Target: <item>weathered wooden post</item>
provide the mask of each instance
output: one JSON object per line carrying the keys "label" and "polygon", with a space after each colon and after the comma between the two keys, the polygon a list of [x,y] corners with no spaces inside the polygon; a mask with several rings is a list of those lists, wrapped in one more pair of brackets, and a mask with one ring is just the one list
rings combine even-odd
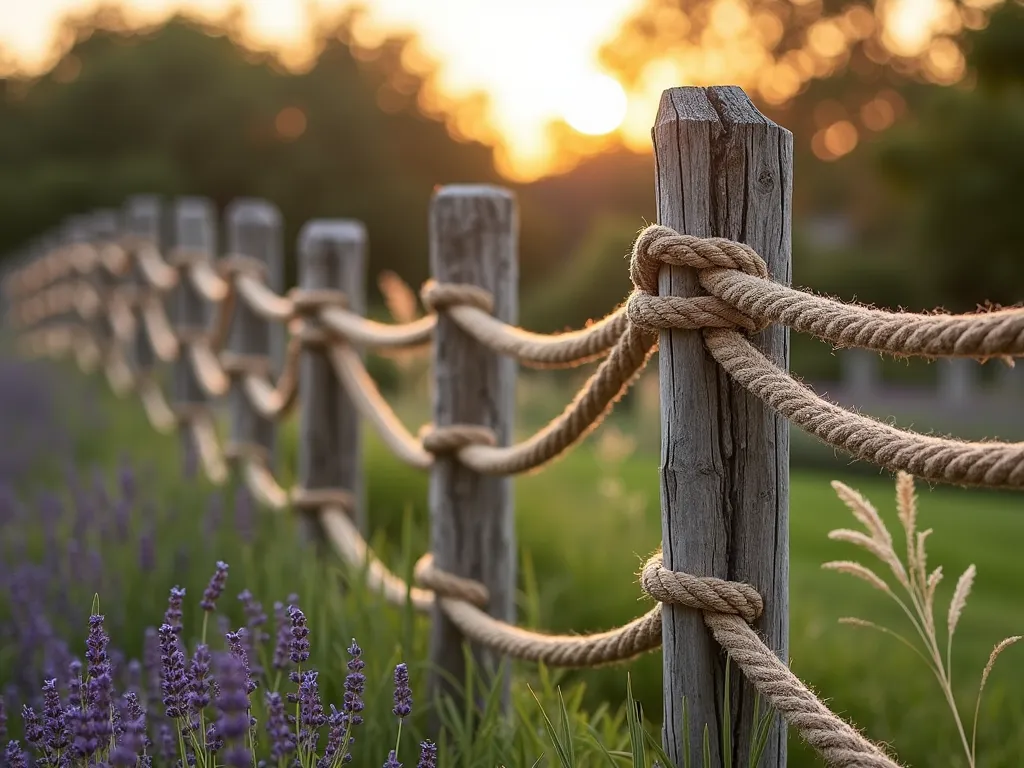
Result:
{"label": "weathered wooden post", "polygon": [[[160,198],[154,195],[136,195],[128,198],[125,203],[124,214],[124,228],[135,248],[149,243],[162,253],[163,244],[161,222],[162,208]],[[135,290],[134,313],[137,328],[134,345],[131,353],[132,363],[140,382],[152,380],[156,356],[144,325],[142,306],[145,297],[150,291],[137,261],[133,258],[131,264],[131,271],[127,279]]]}
{"label": "weathered wooden post", "polygon": [[[280,212],[273,204],[264,200],[244,198],[232,201],[226,212],[228,255],[247,257],[252,265],[259,265],[262,277],[270,288],[280,291],[283,280],[283,254]],[[237,302],[229,343],[230,351],[249,364],[262,360],[267,374],[271,373],[272,343],[271,322],[255,313],[240,296]],[[268,466],[274,466],[276,423],[262,417],[252,406],[242,388],[234,385],[231,390],[232,444],[244,446],[259,446],[266,454]]]}
{"label": "weathered wooden post", "polygon": [[[361,429],[357,412],[336,375],[330,360],[323,349],[306,347],[301,354],[299,383],[300,431],[298,451],[298,484],[305,489],[341,489],[351,494],[355,506],[350,512],[359,529],[365,531],[365,507],[363,500]],[[314,220],[304,226],[299,237],[299,280],[301,288],[309,290],[336,290],[342,292],[350,312],[365,313],[365,284],[366,230],[360,222],[349,220]],[[311,532],[318,541],[323,537],[314,518],[308,517]],[[311,317],[307,320],[312,330],[322,329]]]}
{"label": "weathered wooden post", "polygon": [[[178,280],[172,296],[175,333],[179,342],[179,353],[174,365],[173,389],[175,406],[190,408],[202,407],[207,402],[206,393],[198,381],[190,359],[190,346],[204,341],[207,333],[205,304],[201,295],[197,292],[188,275],[190,261],[198,259],[212,259],[216,251],[216,214],[212,203],[207,199],[195,197],[183,197],[176,200],[174,206],[174,235],[175,249],[170,260],[177,271]],[[198,450],[192,430],[182,430],[181,437],[186,455],[198,455]]]}
{"label": "weathered wooden post", "polygon": [[[753,584],[764,598],[765,612],[756,625],[770,647],[788,663],[788,572],[789,426],[731,380],[706,351],[699,330],[662,331],[659,342],[662,429],[661,474],[664,563],[670,569]],[[657,206],[659,222],[687,235],[724,237],[750,244],[766,260],[772,279],[788,284],[791,278],[792,134],[761,115],[739,87],[688,87],[665,90],[652,134],[657,165]],[[700,761],[704,725],[709,729],[712,765],[721,765],[722,709],[726,656],[707,630],[699,612],[680,606],[664,607],[664,740],[667,754],[677,766],[683,764],[682,700],[688,701],[692,759]],[[753,732],[754,690],[735,668],[731,675],[732,733],[726,737],[736,758],[746,760]],[[693,296],[702,293],[694,269],[663,266],[659,279],[660,295]],[[788,370],[789,330],[775,324],[751,340],[774,363]],[[778,768],[786,763],[786,737],[777,719],[771,733],[761,768]]]}
{"label": "weathered wooden post", "polygon": [[[460,464],[455,455],[438,455],[431,472],[430,485],[431,548],[438,569],[481,582],[489,591],[488,613],[509,623],[514,620],[515,557],[512,486],[511,478],[480,475]],[[453,185],[441,188],[432,199],[430,217],[430,258],[432,274],[439,283],[472,284],[492,293],[496,318],[514,324],[518,314],[518,216],[514,196],[505,189],[488,186]],[[516,362],[490,351],[467,335],[441,311],[434,338],[434,367],[433,417],[436,428],[457,425],[482,425],[493,430],[499,445],[507,444],[513,435]],[[432,692],[456,693],[451,681],[465,683],[464,639],[439,608],[435,608],[431,636]],[[499,658],[476,645],[471,649],[476,661],[496,675]],[[501,686],[503,702],[508,702],[508,673],[488,684]]]}

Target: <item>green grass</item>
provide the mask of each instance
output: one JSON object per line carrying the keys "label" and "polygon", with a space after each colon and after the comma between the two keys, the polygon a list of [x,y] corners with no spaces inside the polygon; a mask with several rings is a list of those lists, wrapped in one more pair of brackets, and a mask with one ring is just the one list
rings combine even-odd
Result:
{"label": "green grass", "polygon": [[[890,744],[907,765],[964,766],[950,717],[936,684],[916,655],[895,641],[870,630],[837,625],[838,617],[853,615],[900,627],[901,617],[880,594],[848,576],[821,571],[823,561],[854,558],[852,547],[827,540],[828,531],[854,522],[828,485],[839,478],[866,494],[895,530],[894,484],[889,477],[852,474],[838,461],[834,472],[794,470],[791,483],[791,530],[790,657],[793,670],[839,713],[852,719],[870,738]],[[661,540],[657,455],[642,449],[619,461],[604,461],[593,440],[541,472],[515,480],[516,530],[520,551],[521,623],[549,631],[595,632],[626,622],[649,607],[638,585],[637,570]],[[1024,630],[1020,544],[1024,539],[1024,497],[1017,494],[920,487],[920,527],[936,529],[929,542],[931,564],[942,564],[947,575],[938,601],[940,622],[957,576],[972,562],[979,575],[954,645],[954,680],[963,710],[970,712],[983,663],[996,641]],[[269,603],[295,588],[311,608],[315,645],[340,650],[354,629],[374,635],[359,640],[394,663],[400,651],[413,669],[422,669],[426,654],[423,622],[360,593],[337,597],[338,579],[321,580],[299,541],[277,532],[275,553],[241,552],[225,539],[218,544],[245,557],[238,579]],[[384,552],[396,569],[407,569],[426,546],[426,476],[401,466],[369,432],[365,456],[371,531],[375,543],[392,543]],[[515,685],[517,708],[536,706],[526,687],[528,683],[552,693],[559,683],[573,713],[605,707],[609,718],[596,720],[614,741],[626,693],[626,673],[649,721],[659,722],[661,709],[660,654],[654,653],[630,665],[605,670],[550,673],[527,664],[518,669]],[[154,435],[137,405],[126,403],[110,409],[109,427],[83,441],[81,455],[106,466],[123,451],[154,465],[152,492],[179,506],[176,541],[193,541],[202,513],[178,477],[177,438]],[[1024,678],[1024,652],[1011,648],[988,684],[979,731],[979,758],[985,766],[1015,766],[1024,752],[1024,698],[1018,681]],[[539,725],[530,749],[508,736],[505,765],[531,765],[544,749],[555,759]],[[810,751],[791,738],[791,767],[819,765]],[[294,432],[284,434],[283,464],[294,467]],[[202,589],[208,567],[189,572],[190,594]],[[409,522],[412,551],[399,555],[404,522]],[[413,427],[418,409],[403,410]],[[160,589],[171,585],[169,572]],[[637,441],[649,445],[649,434]]]}

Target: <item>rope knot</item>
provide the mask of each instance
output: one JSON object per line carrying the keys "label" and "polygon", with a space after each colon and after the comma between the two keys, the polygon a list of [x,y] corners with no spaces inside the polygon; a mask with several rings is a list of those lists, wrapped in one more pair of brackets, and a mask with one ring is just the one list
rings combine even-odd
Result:
{"label": "rope knot", "polygon": [[341,488],[308,488],[297,486],[290,491],[290,502],[298,510],[305,512],[314,512],[329,506],[339,507],[347,512],[351,512],[356,509],[356,500],[354,495],[348,490]]}
{"label": "rope knot", "polygon": [[335,289],[319,289],[293,288],[288,295],[292,302],[295,315],[299,317],[314,318],[321,309],[328,308],[347,308],[347,298],[345,292]]}
{"label": "rope knot", "polygon": [[711,577],[698,577],[687,573],[672,571],[664,567],[662,554],[659,552],[651,557],[644,566],[641,577],[641,583],[643,590],[661,603],[682,605],[709,613],[737,615],[752,624],[763,613],[763,600],[758,591],[748,584],[727,581]]}
{"label": "rope knot", "polygon": [[230,254],[217,261],[217,268],[223,278],[230,279],[238,275],[244,275],[258,279],[264,279],[267,272],[266,266],[259,258],[241,254]]}
{"label": "rope knot", "polygon": [[751,332],[761,331],[767,324],[759,324],[720,298],[710,295],[683,297],[658,295],[658,277],[661,267],[666,265],[689,267],[701,272],[724,270],[737,270],[767,280],[769,276],[766,263],[750,246],[724,238],[715,237],[705,238],[681,234],[661,225],[651,225],[640,234],[634,244],[630,265],[630,277],[636,289],[627,302],[627,314],[634,324],[652,331],[667,329],[739,328]]}
{"label": "rope knot", "polygon": [[475,445],[497,446],[497,439],[492,429],[479,425],[455,425],[440,427],[429,424],[421,428],[419,436],[424,450],[435,455],[453,454],[468,446]]}
{"label": "rope knot", "polygon": [[482,609],[487,607],[489,600],[489,591],[482,583],[441,570],[435,566],[433,553],[426,553],[417,562],[414,568],[414,580],[420,586],[431,590],[439,597],[462,600]]}
{"label": "rope knot", "polygon": [[432,279],[426,282],[421,290],[421,300],[429,313],[438,313],[454,306],[472,306],[489,314],[493,312],[494,304],[493,295],[488,291],[478,286],[458,283],[439,283]]}

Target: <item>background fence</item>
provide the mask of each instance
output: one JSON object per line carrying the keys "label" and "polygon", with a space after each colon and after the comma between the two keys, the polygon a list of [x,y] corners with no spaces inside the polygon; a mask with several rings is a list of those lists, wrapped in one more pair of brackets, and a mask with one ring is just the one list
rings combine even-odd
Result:
{"label": "background fence", "polygon": [[[265,506],[300,511],[315,541],[331,546],[389,600],[432,613],[432,690],[454,693],[464,671],[462,640],[507,693],[507,658],[586,667],[620,661],[664,645],[666,751],[680,765],[685,743],[700,744],[707,723],[715,762],[721,741],[725,651],[746,675],[732,678],[732,752],[746,753],[757,736],[753,699],[757,691],[833,765],[894,766],[893,759],[834,715],[787,668],[789,422],[859,458],[935,482],[1024,488],[1024,445],[996,442],[972,443],[905,432],[824,401],[787,374],[790,327],[839,345],[909,356],[986,359],[1024,355],[1024,310],[956,316],[891,313],[843,304],[789,288],[792,136],[763,117],[738,88],[680,88],[665,92],[654,129],[659,225],[643,230],[629,266],[635,289],[625,304],[585,329],[555,336],[536,335],[517,327],[517,211],[512,195],[495,187],[449,186],[435,192],[430,217],[431,279],[420,294],[429,314],[410,323],[382,324],[364,318],[366,231],[354,220],[308,222],[298,238],[299,287],[284,293],[281,217],[266,200],[236,200],[225,211],[226,255],[218,257],[215,212],[208,201],[188,197],[174,202],[167,235],[158,199],[133,197],[123,209],[76,217],[5,281],[9,313],[29,354],[74,355],[83,370],[103,370],[116,393],[138,394],[155,429],[179,430],[213,482],[224,482],[233,469]],[[660,350],[663,548],[643,568],[641,587],[659,604],[626,626],[590,636],[550,636],[515,627],[512,475],[539,469],[583,439],[633,381],[658,346]],[[366,544],[360,434],[363,421],[375,428],[398,459],[430,473],[431,542],[410,586],[375,557]],[[422,349],[432,346],[433,422],[414,436],[393,413],[364,366],[364,352]],[[545,369],[599,362],[594,373],[561,415],[524,441],[513,441],[516,363]],[[275,426],[297,408],[300,427],[297,483],[282,487]],[[762,766],[785,765],[785,733],[774,722]],[[222,441],[215,402],[229,406],[228,437]],[[161,364],[173,366],[172,398],[163,395]],[[684,694],[689,702],[689,734],[678,709]]]}

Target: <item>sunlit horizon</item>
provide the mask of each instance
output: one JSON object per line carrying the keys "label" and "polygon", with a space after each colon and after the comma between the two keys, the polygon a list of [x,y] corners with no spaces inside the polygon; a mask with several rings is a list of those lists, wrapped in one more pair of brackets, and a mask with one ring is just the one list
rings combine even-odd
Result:
{"label": "sunlit horizon", "polygon": [[[670,86],[714,82],[749,82],[769,103],[781,103],[793,96],[807,79],[832,71],[846,46],[881,24],[884,46],[897,55],[913,55],[925,51],[934,37],[950,30],[950,0],[884,0],[868,18],[851,13],[810,27],[806,50],[772,64],[765,48],[780,31],[764,16],[754,16],[737,0],[712,0],[712,32],[701,45],[669,60],[653,49],[639,79],[627,87],[599,62],[600,47],[612,39],[642,0],[518,0],[515,4],[479,2],[475,0],[366,0],[362,4],[348,0],[123,0],[120,5],[133,25],[157,23],[178,10],[208,21],[220,21],[233,8],[243,9],[246,44],[277,52],[285,62],[298,67],[313,54],[311,32],[314,20],[358,4],[369,11],[355,31],[359,44],[369,46],[388,33],[414,33],[421,58],[438,66],[419,102],[424,111],[445,116],[453,135],[494,145],[498,170],[509,179],[526,181],[571,167],[577,156],[594,153],[615,140],[635,151],[650,151],[650,130],[661,91]],[[52,65],[60,47],[59,24],[67,14],[88,12],[102,5],[94,0],[0,0],[0,67],[37,73]],[[845,118],[826,123],[812,142],[815,153],[824,160],[841,156],[856,147],[859,130],[891,123],[892,106],[884,99],[864,106],[860,128]],[[925,61],[936,81],[955,81],[963,71],[962,55],[940,39]],[[488,98],[482,111],[459,109],[464,100],[480,92]],[[570,152],[553,136],[577,135]],[[967,0],[967,5],[980,9],[1000,0]]]}

